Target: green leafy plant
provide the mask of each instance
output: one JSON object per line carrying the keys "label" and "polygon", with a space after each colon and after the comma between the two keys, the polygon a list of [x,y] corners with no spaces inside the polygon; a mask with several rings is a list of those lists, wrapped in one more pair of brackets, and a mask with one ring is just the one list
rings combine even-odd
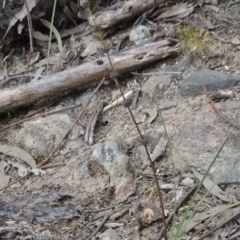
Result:
{"label": "green leafy plant", "polygon": [[49,61],[51,46],[52,36],[53,28],[53,24],[56,10],[57,0],[54,0],[54,2],[52,14],[51,23],[49,35],[48,48],[47,63],[47,70],[45,71],[48,71],[49,65]]}

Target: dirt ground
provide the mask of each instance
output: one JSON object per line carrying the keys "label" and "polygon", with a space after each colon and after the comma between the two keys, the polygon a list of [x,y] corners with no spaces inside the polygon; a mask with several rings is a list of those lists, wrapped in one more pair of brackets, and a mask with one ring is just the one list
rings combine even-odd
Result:
{"label": "dirt ground", "polygon": [[[129,99],[107,110],[103,110],[121,96],[119,88],[111,78],[107,78],[101,87],[94,95],[90,103],[72,130],[64,137],[87,103],[101,79],[93,83],[63,92],[19,108],[0,113],[0,239],[100,239],[104,240],[131,239],[165,239],[160,233],[163,228],[163,216],[156,184],[145,146],[150,154],[160,186],[166,220],[179,203],[183,200],[173,221],[168,222],[168,239],[240,239],[239,228],[240,174],[239,151],[240,136],[238,124],[240,113],[239,94],[240,40],[238,35],[240,28],[240,6],[238,1],[222,1],[212,0],[186,3],[164,2],[147,14],[140,14],[108,29],[103,29],[105,44],[110,47],[109,56],[150,41],[159,41],[169,39],[181,49],[178,53],[120,75],[117,79],[123,93],[129,92]],[[18,35],[19,41],[16,45],[16,29],[11,26],[10,36],[1,42],[0,96],[4,91],[40,81],[41,77],[69,70],[79,65],[101,58],[101,41],[96,36],[96,31],[87,31],[62,38],[65,55],[59,54],[59,42],[53,40],[51,47],[50,70],[42,60],[47,58],[47,41],[35,38],[29,66],[28,60],[29,48],[28,28]],[[114,11],[126,4],[131,4],[131,1],[98,1],[98,7],[91,6],[96,17],[115,6]],[[204,173],[210,171],[191,205],[190,200]],[[175,235],[188,206],[190,207],[181,235]],[[88,23],[82,10],[77,13],[71,12],[73,17],[82,23]],[[65,23],[56,29],[60,32],[74,27]],[[94,118],[97,122],[92,135],[86,136],[86,132],[94,125]],[[37,21],[33,21],[34,28],[44,32]],[[71,9],[68,5],[70,1],[59,1]],[[28,64],[29,72],[21,72]],[[134,121],[143,135],[142,140]],[[30,15],[39,14],[32,9]],[[212,169],[208,168],[215,159]],[[52,152],[60,141],[59,146]]]}

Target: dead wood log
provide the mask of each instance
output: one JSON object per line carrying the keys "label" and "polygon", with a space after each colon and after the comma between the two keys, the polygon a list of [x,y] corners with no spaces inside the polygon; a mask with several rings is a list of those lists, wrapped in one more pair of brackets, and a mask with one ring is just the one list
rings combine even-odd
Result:
{"label": "dead wood log", "polygon": [[[154,1],[144,0],[132,0],[130,1],[125,1],[123,5],[120,8],[117,2],[116,7],[116,9],[114,9],[114,5],[109,9],[95,13],[94,18],[96,19],[91,19],[90,21],[90,25],[94,26],[96,24],[95,23],[103,29],[109,28],[119,23],[119,22],[126,21],[147,11],[154,7]],[[165,2],[165,0],[156,0],[156,5],[158,5]]]}
{"label": "dead wood log", "polygon": [[[17,107],[29,105],[41,99],[49,97],[53,95],[74,89],[77,87],[86,85],[110,75],[111,67],[107,57],[102,57],[90,62],[85,63],[81,65],[68,70],[51,75],[36,82],[32,82],[24,84],[18,87],[5,89],[0,91],[0,112],[5,112]],[[158,60],[177,53],[180,49],[178,44],[173,46],[171,40],[164,40],[162,41],[149,43],[124,51],[118,53],[111,56],[112,62],[115,69],[118,73],[125,73],[134,70],[154,61]]]}

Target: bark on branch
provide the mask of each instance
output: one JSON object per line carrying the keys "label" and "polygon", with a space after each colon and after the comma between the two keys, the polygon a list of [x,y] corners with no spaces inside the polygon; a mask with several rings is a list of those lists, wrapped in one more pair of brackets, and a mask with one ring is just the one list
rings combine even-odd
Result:
{"label": "bark on branch", "polygon": [[[71,90],[77,87],[85,85],[101,79],[108,76],[111,70],[111,66],[106,56],[95,60],[56,74],[51,75],[36,82],[32,82],[19,86],[20,87],[5,89],[0,91],[0,112],[5,112],[18,107],[32,104],[38,100],[52,96],[55,94]],[[121,74],[134,70],[154,61],[161,59],[179,52],[179,45],[172,46],[171,41],[167,40],[149,43],[144,45],[120,52],[111,56],[112,62],[115,70]]]}
{"label": "bark on branch", "polygon": [[[154,1],[144,0],[133,0],[129,1],[125,1],[125,3],[120,7],[116,7],[116,9],[114,9],[114,4],[111,9],[104,11],[98,12],[94,15],[95,19],[94,21],[90,21],[90,25],[94,26],[95,24],[100,25],[102,29],[109,28],[124,20],[125,21],[126,21],[147,11],[154,7]],[[158,5],[165,2],[165,0],[156,0],[156,5]]]}

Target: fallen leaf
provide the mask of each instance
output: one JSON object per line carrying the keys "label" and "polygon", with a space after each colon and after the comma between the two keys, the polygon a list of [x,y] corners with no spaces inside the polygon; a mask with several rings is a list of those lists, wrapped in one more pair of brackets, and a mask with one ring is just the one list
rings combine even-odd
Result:
{"label": "fallen leaf", "polygon": [[60,72],[62,70],[63,66],[63,55],[64,54],[60,53],[56,63],[53,67],[51,71],[50,71],[48,75],[54,74]]}
{"label": "fallen leaf", "polygon": [[175,5],[165,12],[160,15],[157,19],[158,20],[165,18],[175,17],[182,18],[188,15],[192,12],[194,11],[194,6],[192,6],[187,3],[181,3],[183,4]]}
{"label": "fallen leaf", "polygon": [[205,212],[196,214],[194,217],[186,221],[186,223],[187,223],[185,227],[184,232],[188,232],[194,228],[194,227],[198,225],[203,221],[206,219],[216,215],[217,214],[221,212],[225,209],[226,209],[226,206],[222,206],[217,206],[206,211]]}
{"label": "fallen leaf", "polygon": [[236,36],[231,39],[231,43],[235,45],[239,45],[240,43],[239,37],[237,36]]}
{"label": "fallen leaf", "polygon": [[164,139],[164,137],[161,137],[155,147],[151,155],[151,160],[154,161],[159,157],[163,155],[163,154],[166,150],[167,144],[167,140]]}
{"label": "fallen leaf", "polygon": [[82,52],[81,57],[83,57],[84,59],[84,57],[92,55],[96,53],[99,48],[100,50],[101,46],[101,42],[95,37],[91,35],[83,39],[83,45],[87,46],[86,47],[84,51]]}
{"label": "fallen leaf", "polygon": [[28,171],[26,167],[20,164],[16,163],[12,161],[8,161],[9,165],[10,163],[14,168],[18,168],[17,169],[18,176],[23,177],[27,175]]}
{"label": "fallen leaf", "polygon": [[[20,12],[16,13],[15,16],[14,15],[11,21],[10,20],[9,26],[3,38],[4,39],[9,31],[18,21],[18,19],[21,23],[23,19],[27,16],[28,12],[26,7],[25,4],[24,4]],[[31,11],[35,6],[37,2],[37,0],[26,0],[26,3],[28,7],[29,12],[31,12]]]}
{"label": "fallen leaf", "polygon": [[194,184],[194,180],[189,177],[186,177],[186,178],[182,180],[182,185],[189,187],[192,187]]}
{"label": "fallen leaf", "polygon": [[81,19],[87,20],[89,16],[89,14],[82,8],[80,8],[77,15],[78,18]]}
{"label": "fallen leaf", "polygon": [[[101,0],[93,0],[95,1],[90,1],[90,6],[89,7],[92,13],[94,13],[100,1]],[[87,0],[79,0],[80,2],[80,6],[82,6],[87,2],[89,1]]]}
{"label": "fallen leaf", "polygon": [[[57,29],[53,26],[52,25],[52,30],[57,39],[59,50],[62,54],[63,51],[63,47],[61,37]],[[51,23],[43,19],[40,19],[43,24],[44,25],[50,29],[51,29]]]}
{"label": "fallen leaf", "polygon": [[[223,201],[230,202],[232,202],[232,200],[226,196],[226,193],[222,190],[211,180],[207,177],[206,177],[203,183],[203,186],[211,193],[216,196]],[[200,181],[201,181],[203,177],[204,176],[200,174],[193,169],[192,170],[194,174],[199,180]]]}
{"label": "fallen leaf", "polygon": [[[0,161],[0,189],[1,189],[7,186],[9,182],[10,176],[6,175],[4,171],[5,168],[8,164],[6,162],[2,161]],[[4,190],[2,190],[1,192],[0,190],[0,194],[4,192]]]}
{"label": "fallen leaf", "polygon": [[144,113],[148,114],[150,117],[148,122],[149,124],[153,123],[153,122],[156,118],[158,114],[157,109],[156,108],[150,109],[147,108],[140,110]]}
{"label": "fallen leaf", "polygon": [[24,29],[25,25],[21,23],[19,25],[18,23],[18,28],[17,28],[19,36],[21,34],[23,29]]}
{"label": "fallen leaf", "polygon": [[0,145],[0,152],[4,153],[4,154],[12,156],[20,159],[30,165],[31,168],[34,169],[36,168],[36,164],[35,161],[31,155],[25,151],[17,147],[14,147],[6,145]]}
{"label": "fallen leaf", "polygon": [[207,19],[203,17],[199,14],[198,15],[199,19],[201,20],[203,24],[207,27],[207,29],[211,30],[215,28],[210,21],[210,20]]}
{"label": "fallen leaf", "polygon": [[[49,36],[41,33],[42,32],[37,31],[33,31],[32,33],[34,38],[41,41],[49,41]],[[52,39],[54,39],[53,36]]]}
{"label": "fallen leaf", "polygon": [[139,230],[139,226],[137,226],[133,228],[132,240],[140,240],[141,239],[140,236]]}

